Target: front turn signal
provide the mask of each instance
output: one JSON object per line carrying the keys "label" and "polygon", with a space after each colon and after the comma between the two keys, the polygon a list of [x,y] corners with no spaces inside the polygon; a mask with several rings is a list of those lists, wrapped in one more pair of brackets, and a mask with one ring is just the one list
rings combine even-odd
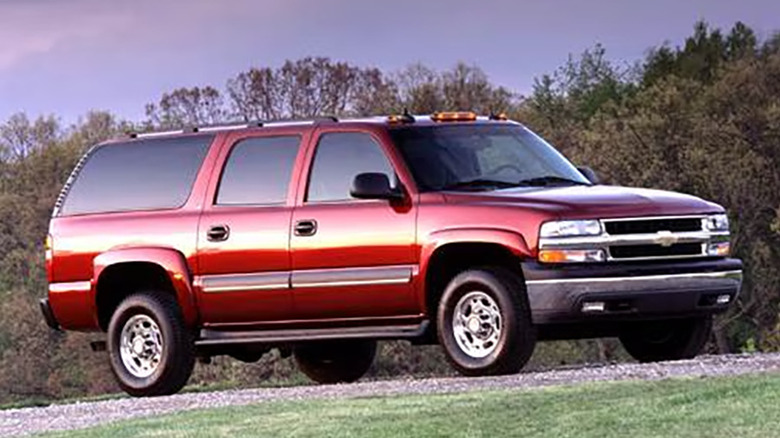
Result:
{"label": "front turn signal", "polygon": [[721,242],[713,243],[709,243],[707,252],[709,256],[725,257],[730,254],[730,242],[726,241],[727,242]]}
{"label": "front turn signal", "polygon": [[544,249],[539,252],[538,260],[543,263],[577,263],[600,262],[604,262],[606,259],[606,255],[604,251],[600,249],[574,250],[569,249]]}

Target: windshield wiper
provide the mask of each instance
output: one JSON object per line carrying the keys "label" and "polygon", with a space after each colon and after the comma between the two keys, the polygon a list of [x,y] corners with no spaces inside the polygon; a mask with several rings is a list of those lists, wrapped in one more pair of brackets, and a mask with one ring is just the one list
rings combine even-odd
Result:
{"label": "windshield wiper", "polygon": [[564,184],[569,185],[591,185],[590,183],[552,175],[545,176],[537,177],[534,178],[524,179],[518,182],[518,185],[525,186],[537,186],[560,185]]}
{"label": "windshield wiper", "polygon": [[476,189],[483,189],[502,188],[517,187],[518,184],[505,181],[478,178],[478,179],[463,181],[442,186],[438,190]]}

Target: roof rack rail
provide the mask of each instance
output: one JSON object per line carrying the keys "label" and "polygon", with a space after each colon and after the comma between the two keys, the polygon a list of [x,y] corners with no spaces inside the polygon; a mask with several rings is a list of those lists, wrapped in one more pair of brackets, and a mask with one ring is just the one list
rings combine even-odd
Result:
{"label": "roof rack rail", "polygon": [[128,135],[132,138],[152,138],[180,134],[196,132],[196,128],[179,128],[181,129],[176,129],[160,131],[154,131],[138,133],[139,132],[129,132]]}
{"label": "roof rack rail", "polygon": [[198,126],[193,128],[194,132],[211,132],[227,130],[236,130],[241,129],[262,127],[264,122],[256,121],[254,122],[244,122],[221,124],[206,125]]}
{"label": "roof rack rail", "polygon": [[234,130],[267,126],[286,125],[294,125],[313,124],[319,122],[338,122],[339,120],[334,116],[324,116],[322,117],[302,118],[298,119],[294,118],[262,121],[240,122],[197,126],[159,131],[140,132],[128,132],[125,134],[131,138],[151,138],[190,133],[203,133],[228,130]]}
{"label": "roof rack rail", "polygon": [[291,118],[277,119],[267,120],[262,122],[264,126],[269,125],[287,124],[291,125],[304,124],[311,124],[319,122],[337,122],[340,120],[334,116],[318,116],[320,117],[298,118]]}

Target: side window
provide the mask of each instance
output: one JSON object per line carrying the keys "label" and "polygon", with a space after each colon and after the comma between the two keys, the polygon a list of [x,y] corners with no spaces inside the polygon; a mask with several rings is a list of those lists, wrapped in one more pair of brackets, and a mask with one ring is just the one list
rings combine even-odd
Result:
{"label": "side window", "polygon": [[370,135],[362,133],[329,133],[322,136],[317,147],[310,175],[306,201],[313,202],[347,200],[351,199],[350,190],[355,176],[360,173],[371,172],[385,173],[393,185],[395,176],[391,166],[383,152],[381,146],[374,141]]}
{"label": "side window", "polygon": [[128,142],[107,144],[96,148],[87,158],[82,169],[76,175],[71,187],[67,191],[60,211],[61,215],[69,215],[139,210],[171,209],[181,207],[188,199],[192,186],[214,136],[196,135],[154,139],[135,140]]}
{"label": "side window", "polygon": [[233,146],[222,172],[215,203],[219,205],[240,205],[279,204],[285,202],[294,162],[299,149],[300,139],[297,135],[283,137],[261,137],[242,140]]}

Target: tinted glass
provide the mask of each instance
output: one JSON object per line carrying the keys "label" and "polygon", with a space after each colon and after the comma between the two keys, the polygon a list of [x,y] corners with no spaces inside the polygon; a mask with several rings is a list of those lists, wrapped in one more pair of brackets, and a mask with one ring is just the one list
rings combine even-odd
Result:
{"label": "tinted glass", "polygon": [[420,190],[431,191],[457,188],[470,189],[482,189],[561,184],[589,184],[588,180],[565,158],[549,144],[526,128],[517,125],[476,124],[466,125],[411,127],[394,129],[390,133],[411,170]]}
{"label": "tinted glass", "polygon": [[59,212],[64,215],[135,210],[163,209],[180,207],[186,202],[199,169],[213,138],[209,135],[143,140],[100,146],[92,152],[70,188]]}
{"label": "tinted glass", "polygon": [[331,201],[351,199],[350,191],[355,176],[360,173],[373,172],[386,174],[391,183],[395,180],[392,168],[381,148],[368,134],[356,133],[332,133],[323,135],[318,144],[310,177],[307,197],[307,201]]}
{"label": "tinted glass", "polygon": [[217,204],[276,204],[285,202],[293,166],[300,142],[300,138],[296,136],[278,137],[252,138],[241,141],[233,147],[222,174],[216,201]]}

